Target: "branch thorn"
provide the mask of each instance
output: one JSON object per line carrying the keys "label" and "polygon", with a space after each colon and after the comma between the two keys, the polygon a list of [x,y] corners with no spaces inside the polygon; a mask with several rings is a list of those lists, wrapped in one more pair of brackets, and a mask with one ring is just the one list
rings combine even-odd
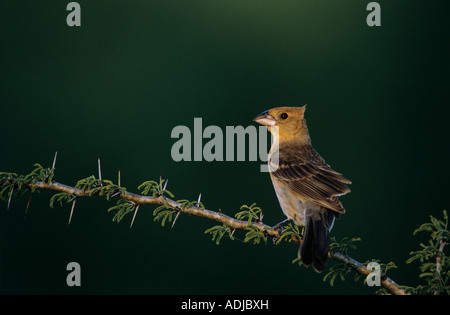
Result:
{"label": "branch thorn", "polygon": [[[101,165],[100,158],[98,158],[98,172],[100,181],[102,181],[101,170]],[[102,186],[103,186],[102,182],[101,185]]]}
{"label": "branch thorn", "polygon": [[14,189],[14,185],[11,190],[10,195],[8,201],[7,210],[9,210],[10,206],[10,204],[12,197]]}
{"label": "branch thorn", "polygon": [[171,228],[173,228],[175,223],[177,220],[177,219],[181,212],[181,211],[182,210],[178,211],[176,215],[172,224]]}
{"label": "branch thorn", "polygon": [[55,154],[52,166],[53,169],[55,169],[57,156],[57,152],[56,150]]}
{"label": "branch thorn", "polygon": [[68,224],[70,225],[74,209],[76,201],[76,197],[74,197],[73,200],[72,206],[69,218]]}
{"label": "branch thorn", "polygon": [[140,205],[137,205],[135,209],[135,211],[130,225],[130,229],[132,227],[136,216],[138,210]]}
{"label": "branch thorn", "polygon": [[29,199],[26,207],[25,214],[26,216],[32,199],[33,193],[32,191],[31,191]]}
{"label": "branch thorn", "polygon": [[116,196],[122,193],[121,192],[119,189],[118,191],[111,195],[111,198]]}

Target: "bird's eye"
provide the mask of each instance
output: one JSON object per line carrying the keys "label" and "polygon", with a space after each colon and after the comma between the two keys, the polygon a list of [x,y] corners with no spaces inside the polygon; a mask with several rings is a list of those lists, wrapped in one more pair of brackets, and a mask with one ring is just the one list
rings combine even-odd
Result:
{"label": "bird's eye", "polygon": [[280,115],[281,119],[287,119],[288,118],[288,114],[287,113],[283,113]]}

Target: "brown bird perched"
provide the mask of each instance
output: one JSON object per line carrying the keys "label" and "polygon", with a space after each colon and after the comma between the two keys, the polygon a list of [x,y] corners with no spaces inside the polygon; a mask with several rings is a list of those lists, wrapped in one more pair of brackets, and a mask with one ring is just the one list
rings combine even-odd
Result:
{"label": "brown bird perched", "polygon": [[335,218],[345,211],[338,197],[351,191],[346,185],[352,183],[332,169],[318,153],[312,148],[310,137],[304,116],[306,105],[302,107],[280,107],[271,109],[262,113],[256,117],[254,121],[266,126],[273,135],[274,140],[268,156],[268,165],[272,182],[281,207],[288,220],[292,220],[298,225],[305,226],[303,238],[299,251],[302,262],[306,265],[312,264],[315,270],[320,272],[328,260],[329,235],[334,223]]}

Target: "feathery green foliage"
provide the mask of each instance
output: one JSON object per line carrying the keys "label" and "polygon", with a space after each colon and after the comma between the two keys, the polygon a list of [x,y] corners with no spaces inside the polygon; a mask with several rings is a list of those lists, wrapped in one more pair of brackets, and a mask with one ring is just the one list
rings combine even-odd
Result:
{"label": "feathery green foliage", "polygon": [[[240,209],[241,211],[235,214],[235,218],[239,220],[246,220],[247,222],[246,232],[244,238],[243,242],[250,242],[254,244],[259,244],[263,241],[265,244],[267,241],[267,235],[258,228],[251,223],[256,222],[261,222],[263,217],[262,210],[260,207],[256,206],[256,202],[250,205],[251,206],[245,205],[241,206]],[[217,225],[210,228],[205,231],[205,234],[212,234],[212,240],[216,242],[217,246],[222,238],[222,237],[228,233],[230,239],[234,240],[233,234],[235,230],[229,229],[231,228],[224,224],[222,225]]]}
{"label": "feathery green foliage", "polygon": [[118,223],[123,219],[125,215],[133,211],[135,211],[136,207],[136,205],[132,202],[127,200],[121,199],[120,199],[115,206],[112,207],[108,209],[108,212],[115,211],[115,214],[112,220]]}
{"label": "feathery green foliage", "polygon": [[256,203],[252,203],[250,206],[246,205],[242,205],[240,208],[241,211],[235,214],[235,218],[239,220],[247,220],[247,227],[245,228],[246,232],[244,238],[244,242],[251,242],[254,244],[260,244],[262,240],[265,244],[267,241],[267,235],[259,230],[259,229],[252,224],[252,222],[262,222],[263,215],[261,207],[256,206]]}
{"label": "feathery green foliage", "polygon": [[166,221],[171,222],[172,220],[173,215],[176,213],[173,208],[166,204],[167,205],[162,205],[158,207],[153,211],[154,221],[160,221],[162,227],[165,225]]}
{"label": "feathery green foliage", "polygon": [[357,249],[356,245],[353,243],[361,241],[361,238],[357,237],[350,238],[348,237],[344,237],[341,241],[337,241],[335,237],[330,237],[330,243],[329,247],[332,252],[339,252],[345,254],[347,254],[348,250],[351,249]]}
{"label": "feathery green foliage", "polygon": [[41,181],[47,183],[48,183],[52,182],[54,175],[55,168],[44,168],[41,164],[37,163],[33,165],[36,167],[32,171],[32,172],[24,177],[24,181],[27,182],[32,182]]}
{"label": "feathery green foliage", "polygon": [[[281,241],[291,242],[294,240],[300,240],[301,238],[301,233],[298,225],[291,223],[288,224],[284,226],[280,236],[276,241],[276,245],[281,243]],[[296,258],[296,260],[294,262],[298,260]]]}
{"label": "feathery green foliage", "polygon": [[203,209],[205,209],[204,204],[198,201],[190,201],[186,199],[181,199],[183,200],[177,200],[176,202],[180,204],[179,209],[182,211],[186,209],[194,206]]}
{"label": "feathery green foliage", "polygon": [[266,245],[267,241],[267,235],[259,230],[258,228],[250,224],[244,229],[248,231],[245,235],[244,240],[244,242],[251,242],[254,244],[260,244],[262,240]]}
{"label": "feathery green foliage", "polygon": [[34,164],[35,167],[30,174],[24,175],[19,175],[15,173],[9,172],[0,172],[0,199],[8,202],[8,210],[10,205],[11,200],[19,199],[19,198],[28,191],[32,193],[36,191],[35,187],[30,187],[30,184],[38,182],[51,183],[54,176],[54,172],[55,168],[44,168],[39,163]]}
{"label": "feathery green foliage", "polygon": [[219,245],[221,240],[224,235],[228,233],[229,238],[234,241],[233,234],[233,230],[231,230],[229,226],[225,224],[221,224],[223,225],[217,225],[212,227],[208,229],[203,233],[207,234],[211,234],[212,236],[212,241],[215,241],[216,245]]}
{"label": "feathery green foliage", "polygon": [[413,236],[420,232],[426,232],[430,234],[430,238],[427,243],[420,243],[420,249],[416,251],[412,251],[409,258],[406,263],[411,263],[418,260],[421,264],[419,268],[421,272],[419,278],[424,280],[425,284],[418,285],[417,287],[406,287],[409,291],[415,294],[434,295],[450,295],[450,260],[445,250],[449,248],[446,246],[450,237],[450,232],[448,229],[448,216],[445,210],[443,212],[443,220],[430,216],[430,222],[423,224],[413,232]]}
{"label": "feathery green foliage", "polygon": [[[348,264],[340,262],[329,267],[328,271],[323,278],[323,282],[328,281],[331,287],[333,286],[336,278],[339,277],[343,281],[345,281],[346,277],[354,268]],[[346,255],[349,249],[358,249],[354,243],[362,240],[358,237],[352,237],[354,238],[344,237],[340,242],[334,237],[330,237],[330,242],[329,247],[331,252],[338,252]],[[355,276],[355,281],[359,280],[360,275],[358,272]]]}
{"label": "feathery green foliage", "polygon": [[[341,263],[337,263],[329,268],[328,271],[323,278],[323,282],[329,281],[330,286],[333,286],[334,284],[335,279],[339,276],[339,278],[343,281],[345,281],[346,277],[352,270],[347,264]],[[357,273],[355,280],[356,282],[359,278],[358,274]]]}
{"label": "feathery green foliage", "polygon": [[[34,187],[29,188],[29,183],[34,183],[39,181],[43,182],[48,183],[52,182],[54,174],[54,168],[43,168],[39,163],[34,164],[35,167],[30,174],[24,175],[19,175],[15,173],[9,172],[0,172],[0,199],[10,202],[13,199],[18,199],[28,190],[34,193],[35,189]],[[23,189],[26,187],[28,189]]]}
{"label": "feathery green foliage", "polygon": [[89,192],[89,197],[96,195],[99,196],[106,196],[107,201],[112,197],[121,194],[126,194],[126,187],[121,187],[115,184],[109,180],[98,179],[93,175],[90,176],[79,180],[75,186],[75,188],[81,189],[83,193]]}
{"label": "feathery green foliage", "polygon": [[235,217],[239,220],[245,220],[247,219],[249,225],[250,225],[252,221],[259,222],[261,222],[263,217],[262,210],[261,208],[256,206],[256,203],[253,203],[253,204],[249,206],[248,205],[244,205],[239,209],[243,211],[241,211],[235,214]]}
{"label": "feathery green foliage", "polygon": [[52,196],[50,200],[50,207],[53,208],[54,204],[55,201],[60,203],[60,206],[62,206],[64,200],[65,201],[68,203],[72,201],[72,200],[76,198],[76,195],[72,194],[64,193],[57,193]]}
{"label": "feathery green foliage", "polygon": [[175,196],[169,191],[165,189],[165,188],[167,184],[168,180],[160,178],[159,183],[155,181],[151,180],[143,182],[138,188],[138,190],[142,190],[142,195],[149,195],[149,192],[153,198],[154,197],[162,196],[166,193],[167,194],[172,198]]}

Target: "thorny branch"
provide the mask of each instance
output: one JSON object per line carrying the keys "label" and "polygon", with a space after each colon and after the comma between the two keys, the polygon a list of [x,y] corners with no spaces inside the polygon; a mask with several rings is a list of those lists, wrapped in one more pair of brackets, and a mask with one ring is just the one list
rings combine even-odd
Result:
{"label": "thorny branch", "polygon": [[[240,220],[230,217],[220,212],[211,211],[194,205],[187,208],[182,207],[182,203],[177,202],[162,195],[157,197],[141,195],[129,192],[121,193],[115,197],[130,201],[136,205],[164,205],[166,204],[180,212],[194,215],[211,219],[225,224],[232,229],[245,229],[248,225],[248,221]],[[42,190],[52,190],[66,193],[76,195],[77,199],[79,197],[91,196],[92,190],[86,190],[84,191],[80,189],[53,181],[50,183],[41,182],[31,183],[29,187]],[[262,232],[264,232],[273,237],[279,237],[279,231],[271,228],[271,227],[260,222],[256,222],[252,224]]]}
{"label": "thorny branch", "polygon": [[[116,192],[108,197],[116,197],[131,202],[135,207],[135,211],[131,225],[132,225],[138,209],[140,205],[153,205],[168,206],[177,212],[177,218],[180,213],[189,214],[214,220],[228,226],[232,232],[238,229],[249,229],[249,221],[237,219],[226,215],[220,211],[218,212],[206,209],[200,204],[200,200],[196,203],[188,205],[182,203],[166,197],[163,193],[151,196],[137,194],[118,189]],[[89,197],[95,195],[100,195],[93,189],[83,189],[66,185],[52,180],[55,162],[54,160],[53,167],[43,180],[37,181],[31,180],[27,181],[23,181],[18,185],[20,189],[26,188],[31,190],[31,194],[36,190],[49,190],[56,191],[73,196],[68,202],[72,202],[69,224],[73,213],[76,200],[80,197]],[[357,272],[363,275],[367,276],[372,272],[366,266],[343,253],[330,251],[329,256],[330,258],[346,265]],[[267,236],[271,236],[274,240],[278,240],[281,236],[282,230],[279,225],[272,227],[265,224],[260,220],[256,220],[251,222],[252,227]],[[396,283],[384,274],[381,279],[381,284],[386,288],[394,295],[410,295],[404,290]],[[0,184],[4,184],[5,181],[14,181],[14,178],[2,178]],[[13,184],[8,201],[8,208],[13,194],[14,186]],[[292,241],[299,244],[301,243],[301,239],[297,237],[292,237]],[[99,180],[103,188],[103,183],[111,181]],[[99,176],[101,176],[100,169],[100,160],[99,163]],[[31,195],[27,205],[27,210],[31,199]],[[162,192],[166,191],[164,186]]]}

